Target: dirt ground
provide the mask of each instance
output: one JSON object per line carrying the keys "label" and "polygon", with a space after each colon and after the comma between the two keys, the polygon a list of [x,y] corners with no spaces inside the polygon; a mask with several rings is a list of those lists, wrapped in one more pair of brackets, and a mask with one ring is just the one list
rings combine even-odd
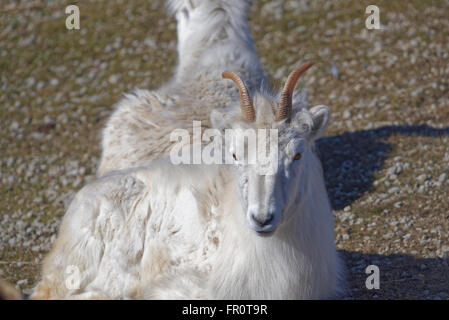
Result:
{"label": "dirt ground", "polygon": [[[348,299],[449,299],[449,1],[413,0],[340,1],[260,0],[251,4],[250,24],[263,64],[277,88],[297,63],[311,60],[316,63],[299,84],[306,88],[310,104],[326,104],[332,109],[332,119],[326,136],[317,143],[336,220],[336,243],[347,265]],[[41,261],[55,237],[60,220],[73,194],[94,177],[100,153],[99,142],[101,128],[122,95],[136,88],[153,89],[169,79],[176,64],[176,27],[174,18],[167,15],[163,0],[115,0],[77,1],[81,14],[81,30],[65,29],[65,0],[5,1],[0,3],[0,276],[28,292],[38,279]],[[365,7],[375,3],[380,9],[381,30],[368,30],[365,26]],[[365,285],[367,265],[378,265],[380,272],[380,289],[368,290]]]}

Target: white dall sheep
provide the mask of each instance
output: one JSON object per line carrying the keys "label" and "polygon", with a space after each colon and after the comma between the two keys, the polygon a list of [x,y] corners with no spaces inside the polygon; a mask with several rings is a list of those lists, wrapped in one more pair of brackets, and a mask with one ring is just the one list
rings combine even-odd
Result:
{"label": "white dall sheep", "polygon": [[[225,129],[272,129],[278,132],[278,150],[266,154],[264,148],[244,148],[245,152],[238,152],[247,142],[245,136],[234,134],[228,144],[224,143],[225,158],[234,159],[230,165],[186,165],[176,166],[165,160],[153,161],[149,166],[110,173],[83,188],[76,196],[63,220],[59,234],[52,250],[44,262],[42,279],[31,298],[126,298],[289,299],[310,299],[336,297],[343,289],[342,266],[334,245],[333,217],[326,192],[320,162],[314,151],[314,142],[326,130],[330,110],[324,106],[317,106],[307,110],[302,99],[292,99],[294,87],[300,75],[309,67],[310,63],[292,71],[279,97],[265,93],[256,93],[252,100],[240,76],[231,72],[224,73],[224,77],[231,79],[238,85],[241,101],[226,112],[214,112],[211,117],[212,127],[216,128],[218,137],[226,137]],[[270,174],[262,175],[266,164],[258,160],[265,156],[278,167]],[[271,144],[271,139],[263,143]]]}
{"label": "white dall sheep", "polygon": [[128,95],[118,103],[116,110],[109,119],[102,135],[102,155],[98,171],[99,177],[110,171],[143,165],[149,161],[166,156],[172,145],[169,138],[172,131],[176,128],[192,129],[192,120],[201,120],[204,128],[210,127],[209,116],[212,109],[225,109],[240,99],[232,84],[221,80],[221,73],[226,70],[233,70],[246,78],[248,89],[252,92],[265,87],[268,83],[261,66],[249,30],[246,18],[247,0],[174,0],[168,2],[178,21],[178,64],[175,76],[170,82],[156,90],[138,90]]}

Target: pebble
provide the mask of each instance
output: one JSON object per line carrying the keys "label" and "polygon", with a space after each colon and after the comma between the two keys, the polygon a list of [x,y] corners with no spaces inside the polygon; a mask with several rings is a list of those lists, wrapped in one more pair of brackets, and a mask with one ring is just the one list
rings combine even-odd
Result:
{"label": "pebble", "polygon": [[17,286],[20,287],[28,284],[28,279],[24,279],[17,281]]}
{"label": "pebble", "polygon": [[108,83],[115,84],[119,81],[120,77],[119,75],[111,75],[108,80],[110,82]]}
{"label": "pebble", "polygon": [[388,192],[388,193],[392,194],[393,193],[398,193],[402,190],[398,187],[393,187],[389,189]]}
{"label": "pebble", "polygon": [[394,204],[395,209],[396,208],[399,208],[403,206],[403,202],[401,201],[397,202]]}
{"label": "pebble", "polygon": [[415,179],[420,183],[424,183],[427,179],[428,178],[426,174],[422,174],[420,175]]}
{"label": "pebble", "polygon": [[17,121],[13,121],[10,126],[10,130],[11,130],[15,131],[19,129],[20,127],[19,123]]}
{"label": "pebble", "polygon": [[43,198],[42,197],[38,197],[33,200],[35,204],[36,203],[39,204],[43,202]]}

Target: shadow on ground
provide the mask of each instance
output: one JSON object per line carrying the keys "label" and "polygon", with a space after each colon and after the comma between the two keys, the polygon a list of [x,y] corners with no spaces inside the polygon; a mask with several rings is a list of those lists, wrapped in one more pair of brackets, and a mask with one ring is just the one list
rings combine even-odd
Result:
{"label": "shadow on ground", "polygon": [[[416,135],[430,137],[437,137],[449,135],[449,127],[441,129],[433,128],[427,125],[405,125],[401,126],[386,126],[375,129],[347,132],[339,135],[322,138],[317,142],[318,152],[322,162],[327,187],[333,210],[341,210],[369,191],[375,178],[374,174],[384,167],[385,159],[393,147],[384,140],[394,134],[407,136]],[[417,258],[403,254],[382,255],[378,254],[368,254],[342,250],[340,253],[345,262],[347,269],[346,275],[348,282],[348,299],[449,299],[448,289],[449,285],[449,258]],[[368,265],[375,265],[379,267],[380,273],[380,289],[367,290],[365,283],[368,276],[365,272]]]}
{"label": "shadow on ground", "polygon": [[334,136],[322,138],[317,143],[318,150],[323,166],[326,184],[333,210],[340,210],[360,197],[369,190],[374,180],[374,174],[383,167],[387,155],[391,150],[391,146],[383,140],[392,134],[398,134],[407,136],[416,135],[431,137],[437,137],[445,135],[449,135],[449,127],[441,129],[433,128],[427,125],[405,125],[401,126],[386,126],[375,129],[349,132]]}
{"label": "shadow on ground", "polygon": [[[441,258],[415,258],[409,255],[397,254],[388,255],[372,254],[365,254],[356,252],[340,251],[340,255],[344,259],[347,269],[348,289],[349,293],[346,298],[353,299],[448,299],[449,295],[447,292],[449,284],[449,260]],[[368,265],[375,265],[379,267],[380,288],[368,290],[365,283],[367,279],[372,273],[366,274],[365,271]]]}

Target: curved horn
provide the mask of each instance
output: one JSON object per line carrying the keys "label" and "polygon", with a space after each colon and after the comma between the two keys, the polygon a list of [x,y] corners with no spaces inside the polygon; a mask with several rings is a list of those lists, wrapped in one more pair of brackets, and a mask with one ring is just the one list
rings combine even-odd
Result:
{"label": "curved horn", "polygon": [[230,79],[234,81],[237,86],[239,90],[241,107],[242,113],[247,121],[252,122],[255,120],[255,110],[251,98],[245,85],[241,77],[234,72],[230,71],[222,72],[222,77],[225,79]]}
{"label": "curved horn", "polygon": [[280,101],[278,105],[278,108],[276,112],[276,122],[290,117],[292,105],[292,98],[294,89],[297,82],[301,75],[308,69],[313,65],[313,62],[307,62],[291,72],[287,79],[283,89],[281,93]]}

